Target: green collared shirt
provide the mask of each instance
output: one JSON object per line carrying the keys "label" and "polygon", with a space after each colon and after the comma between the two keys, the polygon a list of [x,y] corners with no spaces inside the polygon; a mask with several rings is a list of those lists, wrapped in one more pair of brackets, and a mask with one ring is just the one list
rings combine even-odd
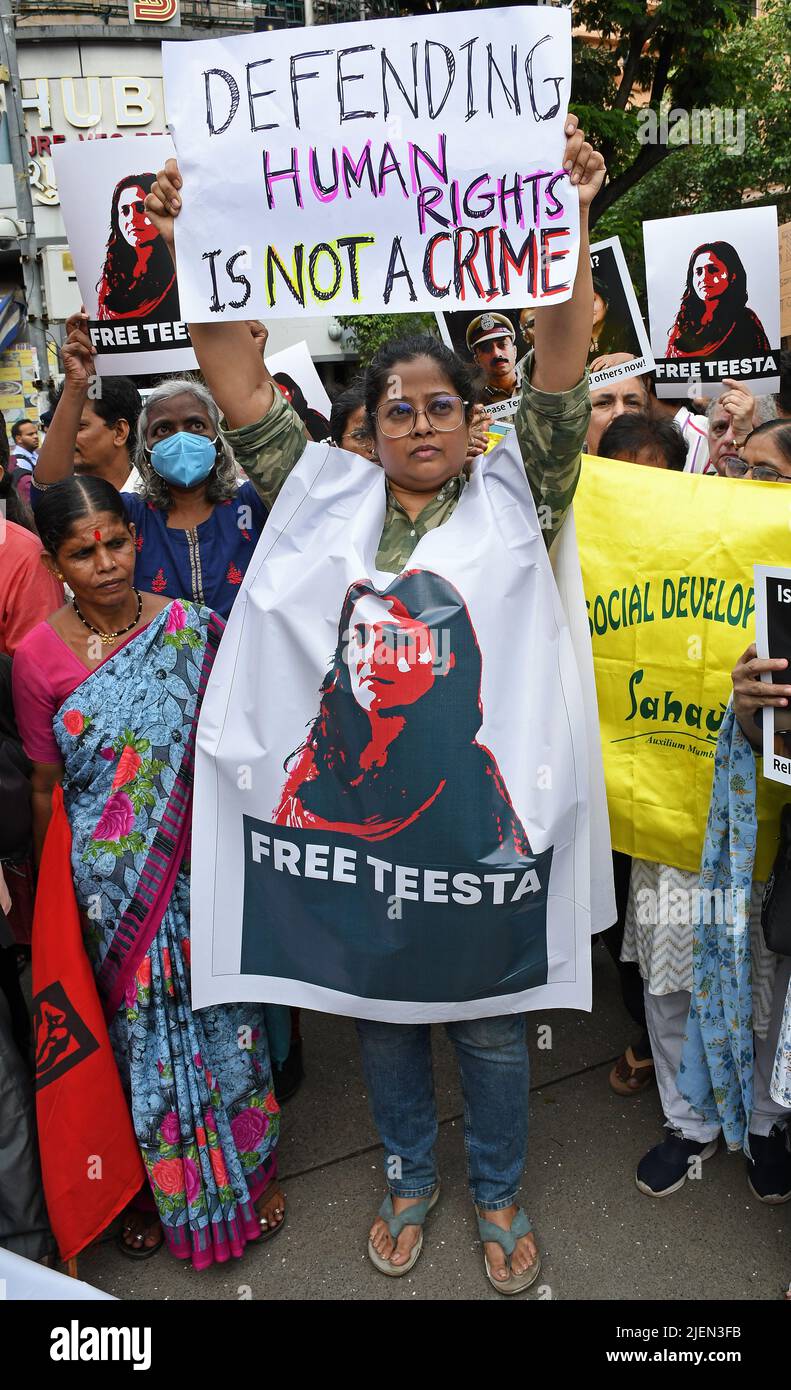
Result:
{"label": "green collared shirt", "polygon": [[[570,391],[552,393],[535,389],[531,383],[533,352],[525,358],[521,400],[514,424],[526,472],[547,547],[558,532],[571,505],[580,473],[581,455],[591,415],[587,373]],[[225,433],[238,462],[270,509],[289,474],[304,452],[306,441],[302,425],[286,398],[276,391],[273,407],[262,420]],[[467,480],[463,472],[447,481],[413,521],[388,488],[386,512],[377,558],[378,568],[395,573],[404,568],[422,535],[447,521],[454,511]]]}

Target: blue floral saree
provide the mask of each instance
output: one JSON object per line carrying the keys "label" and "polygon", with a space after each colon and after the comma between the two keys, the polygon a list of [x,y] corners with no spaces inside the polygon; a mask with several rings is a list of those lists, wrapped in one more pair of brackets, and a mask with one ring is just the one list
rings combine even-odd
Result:
{"label": "blue floral saree", "polygon": [[74,690],[55,715],[54,730],[65,764],[64,799],[72,833],[72,868],[86,945],[107,1019],[115,1057],[130,1101],[133,1125],[170,1252],[199,1268],[240,1255],[246,1242],[262,1234],[254,1202],[275,1175],[279,1112],[273,1091],[263,1005],[225,1005],[193,1012],[190,1004],[189,847],[194,740],[201,700],[222,631],[223,622],[207,609],[174,600],[141,632],[108,659]]}

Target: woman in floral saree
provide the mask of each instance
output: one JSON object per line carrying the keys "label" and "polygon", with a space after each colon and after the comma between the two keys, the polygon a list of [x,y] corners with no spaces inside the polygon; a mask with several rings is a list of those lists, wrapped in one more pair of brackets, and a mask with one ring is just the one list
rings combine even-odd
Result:
{"label": "woman in floral saree", "polygon": [[49,818],[53,785],[61,781],[72,834],[72,869],[84,936],[154,1202],[147,1193],[127,1209],[120,1246],[137,1257],[153,1253],[164,1239],[172,1253],[200,1268],[241,1254],[246,1242],[275,1232],[282,1225],[284,1204],[275,1180],[279,1113],[273,1089],[262,1005],[229,1005],[192,1012],[190,998],[189,873],[183,858],[189,847],[193,750],[198,709],[224,624],[206,608],[133,590],[135,539],[118,492],[100,478],[69,479],[46,491],[37,520],[48,566],[67,581],[75,599],[33,630],[21,644],[14,662],[14,696],[24,745],[34,765],[34,832],[39,856]]}

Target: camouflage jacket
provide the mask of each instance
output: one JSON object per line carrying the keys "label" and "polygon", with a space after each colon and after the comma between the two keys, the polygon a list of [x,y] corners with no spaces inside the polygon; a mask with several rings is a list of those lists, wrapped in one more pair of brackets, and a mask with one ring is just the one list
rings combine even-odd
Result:
{"label": "camouflage jacket", "polygon": [[[572,390],[556,393],[540,391],[531,386],[532,353],[525,361],[521,402],[514,424],[528,479],[547,547],[551,545],[571,505],[580,473],[581,456],[591,412],[587,374]],[[306,441],[301,422],[284,397],[276,391],[274,405],[261,421],[225,433],[238,462],[270,509],[288,475],[303,453]],[[466,482],[464,472],[449,480],[413,521],[388,489],[386,514],[377,557],[377,567],[392,573],[402,570],[422,535],[445,522],[454,511]]]}

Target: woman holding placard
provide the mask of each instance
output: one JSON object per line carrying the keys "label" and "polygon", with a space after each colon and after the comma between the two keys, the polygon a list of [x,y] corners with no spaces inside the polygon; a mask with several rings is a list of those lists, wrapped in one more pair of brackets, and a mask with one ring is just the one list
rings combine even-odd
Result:
{"label": "woman holding placard", "polygon": [[[384,518],[373,541],[376,569],[402,576],[415,546],[450,519],[467,484],[466,464],[474,395],[467,366],[434,338],[425,337],[389,344],[372,365],[366,387],[366,415],[382,470]],[[524,1015],[517,1013],[450,1023],[446,1026],[457,1053],[465,1095],[469,1174],[489,1280],[500,1293],[517,1293],[534,1283],[541,1261],[528,1218],[516,1202],[525,1156],[528,1122],[528,1067]],[[527,361],[515,431],[547,545],[563,523],[576,486],[589,410],[585,365],[589,343],[593,296],[587,241],[587,209],[604,178],[603,159],[585,143],[575,117],[567,118],[564,166],[580,194],[581,249],[572,299],[535,310],[535,355]],[[398,1173],[388,1164],[388,1195],[370,1231],[368,1255],[381,1273],[400,1277],[413,1267],[421,1252],[424,1222],[439,1193],[433,1150],[436,1127],[428,1026],[357,1020],[373,1116],[389,1156],[398,1155]],[[223,322],[189,326],[203,374],[229,422],[235,450],[268,506],[274,500],[302,452],[285,448],[288,408],[263,375],[260,358],[248,345],[243,323]],[[145,206],[164,236],[172,238],[172,219],[180,211],[182,180],[174,161],[159,176]],[[305,818],[318,792],[319,780],[306,745],[283,803],[281,824]],[[392,719],[381,744],[360,755],[371,782],[393,780],[394,753],[408,720]],[[371,662],[387,661],[392,614],[382,619],[382,642],[373,642]],[[352,826],[367,819],[355,802],[352,781],[342,822]],[[494,819],[504,852],[516,852],[502,814]],[[401,832],[398,816],[391,825],[377,823],[376,838]],[[413,674],[415,683],[439,679],[436,669],[421,674],[418,656]],[[310,549],[317,562],[324,548],[320,526]],[[381,672],[364,679],[373,688],[389,683]],[[501,806],[508,804],[508,791],[497,786]],[[309,813],[333,820],[335,810]],[[498,584],[497,565],[492,566],[491,584]],[[414,679],[399,663],[404,682]],[[365,666],[364,632],[359,660]],[[416,627],[402,615],[401,627]],[[401,812],[403,826],[415,820]]]}

